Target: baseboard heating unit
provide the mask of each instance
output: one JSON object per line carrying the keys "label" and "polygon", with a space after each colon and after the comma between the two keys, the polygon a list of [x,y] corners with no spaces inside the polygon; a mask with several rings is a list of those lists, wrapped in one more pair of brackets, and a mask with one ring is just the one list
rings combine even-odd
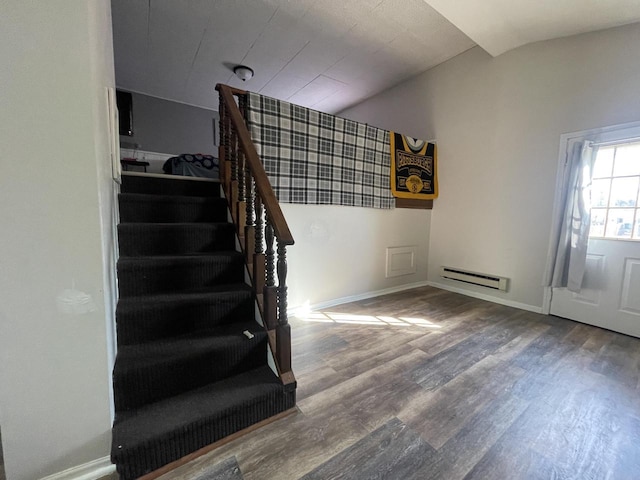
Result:
{"label": "baseboard heating unit", "polygon": [[501,277],[489,274],[467,271],[450,267],[440,266],[440,276],[445,278],[470,284],[478,285],[496,290],[507,291],[508,285],[508,279],[504,277]]}

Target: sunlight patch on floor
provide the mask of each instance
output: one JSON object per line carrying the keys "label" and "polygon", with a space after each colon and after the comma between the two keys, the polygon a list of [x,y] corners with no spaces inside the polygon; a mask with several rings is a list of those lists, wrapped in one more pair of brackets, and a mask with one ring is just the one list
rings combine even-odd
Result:
{"label": "sunlight patch on floor", "polygon": [[336,312],[306,312],[295,315],[301,320],[307,322],[353,324],[386,326],[407,327],[418,327],[432,329],[442,329],[440,325],[435,324],[428,320],[421,318],[399,317],[364,315],[352,314]]}

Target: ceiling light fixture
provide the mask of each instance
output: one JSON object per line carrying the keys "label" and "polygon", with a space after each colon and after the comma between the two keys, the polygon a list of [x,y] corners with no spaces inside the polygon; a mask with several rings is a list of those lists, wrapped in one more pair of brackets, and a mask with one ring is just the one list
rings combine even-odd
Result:
{"label": "ceiling light fixture", "polygon": [[239,66],[234,67],[233,71],[236,76],[242,81],[246,81],[252,78],[254,74],[254,71],[250,68],[246,66],[242,65],[237,65]]}

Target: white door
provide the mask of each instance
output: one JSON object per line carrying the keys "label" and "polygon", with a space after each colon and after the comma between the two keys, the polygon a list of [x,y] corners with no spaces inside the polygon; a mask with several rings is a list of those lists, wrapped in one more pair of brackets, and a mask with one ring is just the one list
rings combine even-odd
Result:
{"label": "white door", "polygon": [[580,293],[572,293],[563,288],[554,288],[552,293],[551,314],[598,326],[640,338],[640,143],[635,142],[600,147],[594,166],[592,188],[591,226],[587,257],[585,279]]}

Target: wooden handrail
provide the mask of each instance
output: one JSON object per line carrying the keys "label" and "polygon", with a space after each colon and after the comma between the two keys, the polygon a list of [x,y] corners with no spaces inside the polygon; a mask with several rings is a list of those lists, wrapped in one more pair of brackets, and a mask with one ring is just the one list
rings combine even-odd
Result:
{"label": "wooden handrail", "polygon": [[287,315],[287,270],[286,247],[295,243],[247,127],[245,117],[247,110],[247,92],[218,83],[216,89],[220,96],[220,125],[221,139],[219,153],[222,184],[244,256],[258,306],[269,340],[278,374],[285,388],[295,388],[296,383],[291,366],[291,330]]}
{"label": "wooden handrail", "polygon": [[277,240],[285,245],[294,245],[294,240],[280,207],[254,145],[241,113],[234,100],[234,94],[246,94],[246,92],[221,84],[217,84],[216,89],[220,94],[226,106],[231,121],[236,132],[248,166],[254,179],[256,190],[261,198],[268,217],[272,223]]}

